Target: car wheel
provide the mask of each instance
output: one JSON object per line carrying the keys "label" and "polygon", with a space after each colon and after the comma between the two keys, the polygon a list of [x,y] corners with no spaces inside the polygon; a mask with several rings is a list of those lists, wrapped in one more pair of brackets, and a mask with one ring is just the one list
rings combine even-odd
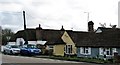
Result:
{"label": "car wheel", "polygon": [[23,56],[24,56],[24,55],[22,51],[20,51],[20,55]]}
{"label": "car wheel", "polygon": [[6,51],[4,49],[3,54],[6,54]]}
{"label": "car wheel", "polygon": [[11,49],[10,54],[13,54],[12,50]]}

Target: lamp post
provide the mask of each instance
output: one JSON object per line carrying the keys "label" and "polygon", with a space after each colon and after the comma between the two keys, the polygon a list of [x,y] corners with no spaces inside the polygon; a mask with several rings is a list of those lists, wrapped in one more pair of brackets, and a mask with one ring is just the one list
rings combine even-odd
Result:
{"label": "lamp post", "polygon": [[89,22],[89,12],[85,12],[83,13],[87,13],[87,22]]}

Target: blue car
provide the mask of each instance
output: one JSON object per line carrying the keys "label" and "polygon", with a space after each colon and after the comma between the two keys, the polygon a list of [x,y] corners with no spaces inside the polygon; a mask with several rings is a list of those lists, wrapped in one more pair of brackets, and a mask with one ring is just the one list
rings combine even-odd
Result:
{"label": "blue car", "polygon": [[30,44],[26,44],[28,45],[23,45],[23,46],[20,50],[20,54],[23,55],[39,55],[41,52],[42,51],[35,46],[37,45]]}

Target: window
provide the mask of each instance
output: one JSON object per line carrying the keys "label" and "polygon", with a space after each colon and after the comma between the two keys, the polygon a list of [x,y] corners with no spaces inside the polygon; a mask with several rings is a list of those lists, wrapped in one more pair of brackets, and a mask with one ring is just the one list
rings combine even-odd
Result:
{"label": "window", "polygon": [[67,54],[71,54],[72,52],[72,45],[66,45],[65,48],[65,53]]}
{"label": "window", "polygon": [[112,49],[111,48],[107,48],[106,51],[106,55],[112,55]]}
{"label": "window", "polygon": [[80,49],[80,53],[86,55],[90,55],[91,53],[91,48],[89,47],[81,47]]}
{"label": "window", "polygon": [[101,55],[112,55],[113,53],[113,52],[112,48],[99,48],[100,54]]}
{"label": "window", "polygon": [[49,45],[49,49],[53,49],[53,45]]}
{"label": "window", "polygon": [[12,48],[19,48],[19,46],[14,45],[12,46],[10,47]]}

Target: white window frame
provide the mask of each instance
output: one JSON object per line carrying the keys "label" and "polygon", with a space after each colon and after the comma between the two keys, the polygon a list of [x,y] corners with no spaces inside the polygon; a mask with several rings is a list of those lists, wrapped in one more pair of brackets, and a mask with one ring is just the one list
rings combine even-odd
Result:
{"label": "white window frame", "polygon": [[[91,47],[80,47],[80,54],[87,55],[91,55]],[[86,52],[87,50],[88,52],[89,53]]]}
{"label": "white window frame", "polygon": [[[107,56],[111,56],[113,54],[110,54],[114,52],[111,52],[112,48],[106,48],[106,54]],[[107,55],[107,50],[109,53]]]}
{"label": "white window frame", "polygon": [[[72,54],[73,46],[71,45],[66,45],[65,47],[65,51],[64,49],[65,54],[66,54]],[[69,49],[70,47],[70,51]],[[69,53],[69,52],[70,52],[71,53]]]}
{"label": "white window frame", "polygon": [[[114,49],[116,49],[116,48],[99,48],[99,55],[106,55],[106,56],[110,56],[113,55],[113,51],[114,51]],[[109,52],[109,54],[107,54],[107,51]],[[115,50],[115,51],[117,51]],[[112,51],[112,52],[111,52]],[[112,53],[112,54],[111,54]]]}
{"label": "white window frame", "polygon": [[99,55],[103,55],[104,54],[103,49],[104,48],[99,48]]}

